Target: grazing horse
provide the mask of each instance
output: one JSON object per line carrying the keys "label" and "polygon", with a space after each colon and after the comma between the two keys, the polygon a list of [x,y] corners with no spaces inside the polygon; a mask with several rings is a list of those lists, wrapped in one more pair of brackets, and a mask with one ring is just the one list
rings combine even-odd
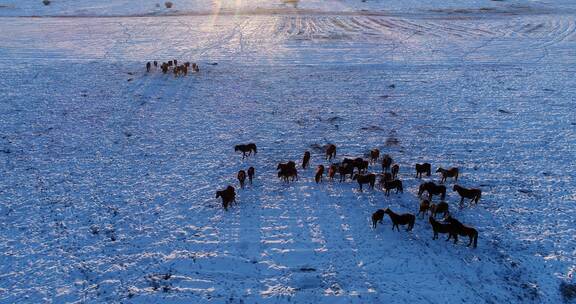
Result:
{"label": "grazing horse", "polygon": [[226,211],[228,210],[228,206],[233,202],[235,202],[235,188],[232,186],[228,186],[225,190],[217,191],[216,194],[216,198],[217,198],[221,197],[223,206]]}
{"label": "grazing horse", "polygon": [[341,182],[345,181],[346,177],[346,175],[350,175],[351,179],[353,177],[354,171],[354,166],[350,164],[342,164],[338,167],[338,171],[340,175],[340,182]]}
{"label": "grazing horse", "polygon": [[423,173],[426,173],[426,176],[430,176],[431,174],[431,164],[427,163],[419,164],[417,163],[415,166],[416,173],[416,177],[419,178],[421,178]]}
{"label": "grazing horse", "polygon": [[326,153],[326,159],[330,161],[334,158],[336,157],[336,146],[333,144],[329,144],[328,146],[327,144],[325,155]]}
{"label": "grazing horse", "polygon": [[388,196],[390,195],[390,190],[395,189],[396,189],[396,195],[399,192],[403,193],[403,188],[402,181],[400,180],[396,180],[386,181],[385,179],[384,184],[385,195]]}
{"label": "grazing horse", "polygon": [[278,177],[282,179],[286,182],[289,182],[289,177],[293,181],[298,179],[298,175],[297,170],[295,167],[288,167],[281,169],[278,173]]}
{"label": "grazing horse", "polygon": [[147,72],[150,72],[151,67],[151,63],[149,62],[147,62],[146,66]]}
{"label": "grazing horse", "polygon": [[422,218],[424,218],[424,217],[427,213],[430,208],[430,201],[428,200],[422,200],[420,204],[418,215],[422,214]]}
{"label": "grazing horse", "polygon": [[441,183],[444,183],[448,177],[454,177],[456,182],[458,180],[459,172],[458,168],[454,167],[451,168],[447,170],[440,167],[440,168],[437,169],[436,173],[441,173],[442,177],[441,179]]}
{"label": "grazing horse", "polygon": [[277,170],[286,171],[284,170],[295,169],[296,167],[296,165],[294,161],[289,161],[286,163],[279,163],[277,167]]}
{"label": "grazing horse", "polygon": [[449,205],[445,202],[441,202],[437,204],[431,204],[430,208],[431,214],[434,218],[436,218],[438,213],[439,214],[441,213],[443,214],[443,218],[447,217],[449,214]]}
{"label": "grazing horse", "polygon": [[378,161],[380,154],[380,153],[379,149],[372,149],[370,152],[370,159],[371,163],[376,163]]}
{"label": "grazing horse", "polygon": [[433,240],[438,239],[439,232],[440,233],[444,233],[442,234],[448,233],[449,235],[448,239],[445,241],[447,241],[452,237],[458,238],[456,237],[458,236],[454,236],[453,228],[452,224],[448,223],[444,223],[438,222],[433,216],[429,216],[429,221],[432,227],[433,231]]}
{"label": "grazing horse", "polygon": [[470,199],[471,199],[471,203],[474,202],[474,204],[477,204],[481,197],[481,190],[476,188],[472,189],[465,188],[458,185],[454,185],[453,187],[453,191],[456,191],[461,197],[460,206],[462,207],[465,198]]}
{"label": "grazing horse", "polygon": [[247,172],[248,172],[249,183],[252,184],[253,178],[255,174],[255,168],[253,167],[249,167]]}
{"label": "grazing horse", "polygon": [[328,170],[328,177],[331,181],[333,179],[335,175],[338,170],[338,167],[336,165],[332,164],[332,166],[331,164]]}
{"label": "grazing horse", "polygon": [[385,213],[383,209],[378,209],[377,211],[372,214],[372,226],[375,230],[378,221],[383,225],[383,223],[382,221]]}
{"label": "grazing horse", "polygon": [[399,225],[408,225],[407,231],[411,231],[413,228],[415,220],[415,216],[412,214],[407,213],[405,214],[400,215],[395,213],[388,208],[384,209],[384,213],[388,214],[393,223],[393,225],[392,229],[393,231],[395,226],[399,232]]}
{"label": "grazing horse", "polygon": [[363,190],[362,188],[363,184],[369,184],[370,189],[374,189],[375,182],[376,178],[376,175],[371,173],[372,174],[365,174],[367,175],[360,174],[356,174],[353,176],[353,180],[357,180],[358,183],[361,191]]}
{"label": "grazing horse", "polygon": [[421,184],[419,187],[418,198],[419,196],[420,198],[424,191],[428,192],[429,196],[429,200],[431,201],[433,195],[439,195],[441,196],[441,200],[444,200],[446,195],[446,187],[442,185],[437,185],[433,182],[428,182]]}
{"label": "grazing horse", "polygon": [[467,246],[473,245],[473,249],[477,247],[478,232],[475,228],[465,225],[450,216],[448,216],[446,220],[452,225],[453,230],[453,234],[450,235],[454,237],[454,244],[456,244],[458,240],[458,235],[463,236],[469,236],[469,242]]}
{"label": "grazing horse", "polygon": [[383,172],[388,172],[393,161],[390,155],[386,154],[385,154],[382,159],[382,168]]}
{"label": "grazing horse", "polygon": [[309,151],[305,151],[304,154],[302,162],[302,168],[305,169],[309,166],[309,161],[311,156]]}
{"label": "grazing horse", "polygon": [[255,144],[254,143],[251,143],[247,144],[242,144],[234,146],[235,152],[240,151],[243,153],[243,160],[246,156],[250,156],[253,151],[255,155],[257,153],[257,149]]}
{"label": "grazing horse", "polygon": [[246,178],[246,172],[244,170],[240,170],[237,175],[238,181],[239,179],[240,187],[243,188],[244,188],[244,186]]}
{"label": "grazing horse", "polygon": [[153,62],[155,68],[158,67],[158,62],[156,61]]}
{"label": "grazing horse", "polygon": [[322,177],[324,172],[324,167],[323,165],[319,165],[317,168],[315,176],[315,179],[316,183],[320,183],[322,181]]}
{"label": "grazing horse", "polygon": [[367,171],[369,163],[368,161],[364,161],[361,157],[353,159],[345,158],[342,162],[342,164],[352,165],[353,167],[358,168],[359,173],[363,173],[363,172]]}
{"label": "grazing horse", "polygon": [[399,172],[399,168],[400,169],[398,164],[394,164],[391,168],[392,179],[396,179]]}

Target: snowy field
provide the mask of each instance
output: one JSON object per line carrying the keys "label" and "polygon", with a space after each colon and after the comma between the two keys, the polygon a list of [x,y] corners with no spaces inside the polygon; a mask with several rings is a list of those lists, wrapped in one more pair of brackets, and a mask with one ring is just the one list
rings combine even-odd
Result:
{"label": "snowy field", "polygon": [[[37,1],[0,0],[0,259],[0,303],[528,303],[562,303],[561,283],[576,284],[576,20],[572,1],[444,1],[441,8],[438,1],[307,1],[295,2],[252,1],[196,2],[174,0],[174,11],[154,7],[157,1],[55,1],[46,8]],[[417,218],[413,232],[392,231],[389,217],[373,231],[369,218],[376,209],[389,207],[396,212],[418,212],[417,188],[421,181],[440,181],[438,176],[416,180],[412,166],[427,161],[435,168],[457,166],[462,171],[458,184],[483,189],[479,206],[458,209],[459,198],[448,180],[448,200],[453,216],[479,230],[478,248],[470,249],[464,236],[457,245],[433,238],[428,219]],[[315,165],[327,164],[319,147],[329,143],[338,145],[338,158],[363,156],[376,147],[399,163],[405,193],[385,197],[381,190],[359,190],[353,181],[313,183]],[[230,184],[237,186],[236,171],[256,167],[255,184],[237,192],[237,203],[226,213],[214,193]],[[155,70],[147,75],[143,64],[150,60],[172,60],[199,62],[201,71],[178,79]],[[275,177],[277,162],[300,161],[304,150],[312,151],[312,169],[300,171],[300,180],[286,185]],[[258,144],[258,154],[243,161],[233,146],[247,141]],[[369,171],[380,172],[380,165],[372,165]],[[46,18],[14,16],[76,16]]]}

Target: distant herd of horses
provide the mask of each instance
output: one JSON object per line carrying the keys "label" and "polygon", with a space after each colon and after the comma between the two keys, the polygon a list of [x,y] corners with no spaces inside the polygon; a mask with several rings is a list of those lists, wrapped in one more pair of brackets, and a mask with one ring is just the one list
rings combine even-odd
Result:
{"label": "distant herd of horses", "polygon": [[[161,71],[165,74],[169,73],[171,70],[175,77],[182,76],[186,76],[190,68],[192,72],[198,73],[200,70],[198,64],[194,63],[186,62],[178,66],[178,60],[174,59],[166,62],[161,63],[160,66]],[[148,73],[151,72],[152,68],[158,68],[159,64],[156,60],[152,62],[146,62],[146,69]]]}
{"label": "distant herd of horses", "polygon": [[[330,144],[324,147],[325,159],[329,161],[326,177],[332,181],[338,172],[340,182],[344,182],[348,176],[359,184],[359,190],[363,192],[363,185],[368,185],[369,189],[374,189],[378,175],[379,185],[387,197],[392,189],[398,193],[403,193],[402,181],[398,179],[399,165],[394,163],[392,157],[387,154],[380,156],[380,151],[376,149],[371,150],[367,160],[360,157],[352,159],[344,158],[340,163],[331,163],[336,157],[337,146]],[[447,241],[453,238],[455,245],[458,241],[458,236],[469,236],[468,246],[477,247],[478,232],[475,228],[465,225],[450,215],[449,206],[445,201],[447,187],[443,185],[450,177],[457,183],[459,175],[459,169],[455,167],[449,169],[439,168],[435,171],[441,175],[440,185],[431,181],[422,183],[419,187],[418,196],[421,200],[418,215],[424,217],[430,212],[429,221],[433,231],[433,239],[437,239],[439,234],[448,234]],[[407,231],[411,231],[417,217],[412,213],[398,214],[387,208],[378,210],[372,214],[372,226],[375,230],[377,223],[382,223],[385,213],[389,216],[393,224],[392,229],[399,230],[399,225],[407,225]],[[295,161],[290,161],[286,163],[279,163],[277,167],[277,174],[280,179],[287,183],[298,180],[298,170]],[[471,204],[477,204],[481,197],[481,189],[469,189],[456,184],[451,188],[461,196],[460,207],[464,207],[464,200],[469,199]],[[236,189],[230,184],[226,189],[216,192],[216,198],[221,198],[223,207],[226,211],[236,199]],[[235,152],[241,152],[243,159],[257,153],[256,143],[248,143],[234,146]],[[255,174],[255,167],[250,167],[247,171],[241,170],[236,174],[241,188],[244,188],[247,176],[251,185]],[[416,178],[422,178],[423,174],[431,176],[432,167],[430,163],[415,164]],[[326,167],[319,164],[316,169],[314,179],[316,183],[322,183]],[[382,167],[382,174],[368,173],[369,163],[375,164],[380,162]],[[310,168],[310,152],[305,150],[301,165],[302,169]],[[440,197],[440,203],[431,203],[434,195]],[[442,215],[443,220],[437,221],[437,215]],[[421,199],[425,192],[429,195],[425,198]]]}

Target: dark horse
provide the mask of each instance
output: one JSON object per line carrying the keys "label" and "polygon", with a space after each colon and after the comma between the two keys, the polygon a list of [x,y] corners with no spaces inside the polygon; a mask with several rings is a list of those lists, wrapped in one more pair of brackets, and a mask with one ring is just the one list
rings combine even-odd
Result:
{"label": "dark horse", "polygon": [[298,179],[298,175],[295,162],[291,161],[287,162],[289,163],[281,163],[277,166],[277,170],[279,170],[278,175],[278,177],[283,179],[284,181],[288,182],[290,177],[291,178],[293,182],[295,179]]}
{"label": "dark horse", "polygon": [[216,194],[216,198],[217,198],[221,197],[223,206],[226,211],[228,210],[228,206],[233,202],[235,202],[235,188],[232,186],[228,186],[225,190],[217,191]]}
{"label": "dark horse", "polygon": [[247,155],[250,156],[253,151],[255,155],[257,153],[257,149],[256,144],[252,143],[248,143],[250,144],[244,144],[236,145],[235,148],[235,152],[241,151],[243,154],[243,160]]}
{"label": "dark horse", "polygon": [[385,154],[382,158],[382,168],[383,172],[388,172],[393,161],[389,154]]}
{"label": "dark horse", "polygon": [[[454,233],[453,230],[454,230],[452,224],[448,223],[444,223],[438,222],[433,216],[429,216],[429,221],[432,227],[433,231],[433,240],[438,239],[439,232],[440,233],[444,233],[442,234],[448,233],[449,235],[448,239],[445,241],[447,241],[452,237]],[[457,238],[457,236],[453,236],[456,238]]]}
{"label": "dark horse", "polygon": [[331,160],[336,157],[336,147],[334,144],[330,144],[326,146],[326,159],[330,161]]}
{"label": "dark horse", "polygon": [[458,168],[454,167],[451,168],[447,170],[440,167],[440,168],[437,169],[436,173],[440,172],[442,176],[441,180],[441,184],[445,182],[447,178],[451,177],[455,177],[454,178],[456,182],[458,180],[459,172]]}
{"label": "dark horse", "polygon": [[323,165],[319,165],[317,168],[315,176],[315,181],[316,183],[320,183],[322,181],[322,177],[325,169]]}
{"label": "dark horse", "polygon": [[330,166],[328,170],[328,177],[331,181],[333,179],[335,175],[338,170],[338,166],[337,166],[333,164],[331,165]]}
{"label": "dark horse", "polygon": [[373,213],[372,218],[372,225],[375,230],[377,222],[379,222],[382,224],[383,224],[382,221],[385,213],[383,209],[378,209],[377,211]]}
{"label": "dark horse", "polygon": [[370,160],[372,163],[376,163],[378,161],[380,154],[380,153],[379,149],[374,149],[370,151]]}
{"label": "dark horse", "polygon": [[428,210],[430,210],[431,205],[429,200],[422,200],[420,204],[418,215],[422,214],[422,218],[427,214]]}
{"label": "dark horse", "polygon": [[305,151],[302,162],[302,168],[305,169],[309,166],[309,161],[311,156],[309,151]]}
{"label": "dark horse", "polygon": [[423,173],[426,173],[426,176],[430,176],[431,174],[431,164],[427,163],[422,163],[424,164],[416,164],[415,167],[416,173],[416,177],[421,178]]}
{"label": "dark horse", "polygon": [[453,187],[453,191],[456,191],[461,197],[460,206],[462,207],[465,198],[470,199],[471,199],[471,203],[474,202],[474,204],[477,204],[481,197],[481,190],[479,189],[469,189],[462,187],[458,185],[454,185]]}
{"label": "dark horse", "polygon": [[367,175],[361,174],[356,174],[353,176],[353,180],[357,180],[358,183],[361,191],[363,190],[362,188],[363,184],[369,184],[370,189],[374,189],[374,187],[376,179],[376,175],[371,173],[372,174],[365,174]]}
{"label": "dark horse", "polygon": [[446,191],[446,187],[442,185],[437,185],[433,182],[428,182],[421,184],[419,187],[418,198],[419,196],[420,198],[424,191],[428,192],[429,196],[429,200],[431,201],[433,195],[439,195],[441,196],[441,200],[445,200]]}
{"label": "dark horse", "polygon": [[398,175],[399,171],[400,168],[398,164],[394,164],[391,168],[392,179],[396,179]]}
{"label": "dark horse", "polygon": [[399,232],[399,225],[408,225],[407,231],[411,231],[413,228],[415,220],[415,216],[412,214],[407,213],[405,214],[400,215],[395,213],[388,208],[384,209],[384,213],[388,214],[393,223],[393,225],[392,230],[393,228],[393,231],[395,226]]}
{"label": "dark horse", "polygon": [[476,229],[465,225],[450,216],[446,219],[452,226],[453,232],[450,236],[454,236],[454,244],[456,244],[458,240],[458,235],[463,236],[469,236],[469,242],[467,246],[473,245],[473,248],[476,248],[477,246],[478,233]]}
{"label": "dark horse", "polygon": [[243,188],[244,188],[244,186],[246,178],[246,172],[244,170],[240,170],[237,175],[238,181],[239,179],[240,187]]}
{"label": "dark horse", "polygon": [[449,215],[449,205],[445,202],[441,202],[437,204],[431,204],[430,209],[431,213],[431,217],[432,216],[436,218],[437,216],[437,214],[442,213],[444,218],[445,217],[448,215]]}
{"label": "dark horse", "polygon": [[390,192],[392,189],[396,189],[396,195],[399,192],[403,193],[403,188],[402,181],[398,180],[394,180],[390,181],[385,180],[384,183],[385,196],[389,196]]}
{"label": "dark horse", "polygon": [[252,184],[252,181],[255,174],[255,170],[254,167],[249,167],[247,173],[248,171],[248,176],[250,184]]}
{"label": "dark horse", "polygon": [[340,182],[341,182],[345,181],[346,177],[346,175],[350,175],[351,179],[353,177],[354,171],[354,166],[350,164],[341,164],[338,168],[338,172],[340,175]]}

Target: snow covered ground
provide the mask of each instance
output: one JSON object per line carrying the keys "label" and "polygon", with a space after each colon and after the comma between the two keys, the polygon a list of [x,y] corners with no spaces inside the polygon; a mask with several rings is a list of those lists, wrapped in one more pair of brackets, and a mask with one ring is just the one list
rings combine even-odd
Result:
{"label": "snow covered ground", "polygon": [[[184,14],[180,16],[126,16],[155,14],[154,1],[71,2],[54,0],[48,8],[26,1],[0,0],[0,16],[58,15],[125,16],[101,18],[0,18],[0,243],[0,303],[122,302],[127,303],[289,303],[560,303],[563,299],[558,289],[561,282],[575,283],[576,265],[576,103],[576,21],[569,2],[497,1],[445,1],[440,8],[436,1],[368,1],[365,13],[361,2],[324,7],[318,2],[298,2],[298,9],[310,10],[303,15],[284,2],[239,2],[241,7],[267,8],[269,13]],[[418,218],[413,232],[392,232],[389,218],[374,231],[370,226],[371,212],[387,207],[399,212],[418,212],[417,181],[412,168],[415,163],[426,161],[442,167],[458,166],[462,173],[459,184],[484,190],[479,206],[457,209],[458,196],[450,190],[447,199],[456,218],[480,230],[478,249],[466,248],[466,237],[457,245],[433,239],[429,221]],[[299,181],[286,185],[275,178],[276,163],[301,159],[304,150],[312,151],[312,165],[327,164],[317,147],[328,143],[338,145],[338,157],[361,156],[376,146],[399,162],[405,193],[386,197],[379,190],[358,191],[356,182],[314,184],[313,169],[303,170]],[[175,59],[200,62],[201,72],[179,79],[156,72],[145,74],[145,61]],[[238,192],[238,203],[225,213],[214,192],[236,182],[236,171],[256,167],[256,183]],[[234,144],[256,142],[259,154],[243,161],[233,150]],[[181,10],[195,10],[195,2],[173,1]],[[480,10],[487,5],[508,11]],[[217,4],[199,4],[209,12]],[[236,4],[223,2],[222,7],[236,8]]]}

